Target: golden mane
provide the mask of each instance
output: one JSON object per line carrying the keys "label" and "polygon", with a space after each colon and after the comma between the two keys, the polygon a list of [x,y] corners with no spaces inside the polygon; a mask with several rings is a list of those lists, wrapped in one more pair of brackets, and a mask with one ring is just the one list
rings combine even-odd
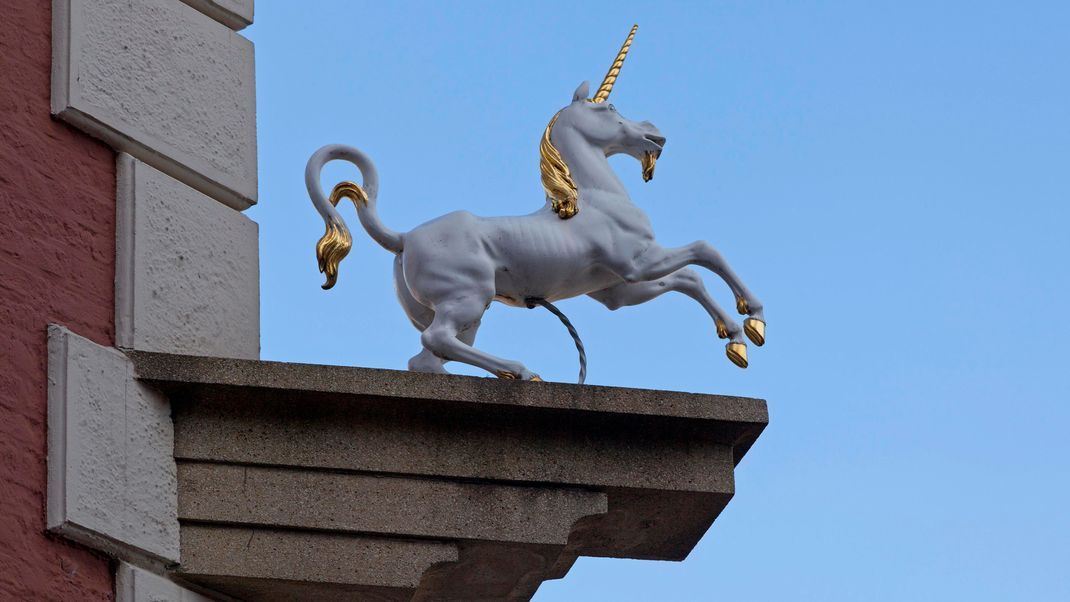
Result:
{"label": "golden mane", "polygon": [[562,219],[572,218],[578,211],[578,192],[567,165],[559,152],[551,142],[551,131],[560,112],[551,119],[545,130],[540,145],[540,164],[541,180],[553,210]]}

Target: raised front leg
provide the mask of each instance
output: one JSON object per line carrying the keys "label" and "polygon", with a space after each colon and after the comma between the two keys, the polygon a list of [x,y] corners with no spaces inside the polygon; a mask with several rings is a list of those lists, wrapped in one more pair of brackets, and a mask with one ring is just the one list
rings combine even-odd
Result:
{"label": "raised front leg", "polygon": [[714,321],[718,337],[724,339],[730,339],[726,346],[726,354],[736,365],[745,368],[747,364],[746,346],[742,339],[742,332],[740,328],[712,298],[707,291],[699,275],[689,268],[683,268],[661,279],[644,282],[624,283],[588,294],[611,310],[615,310],[621,307],[642,304],[670,291],[680,292],[696,300],[707,312]]}
{"label": "raised front leg", "polygon": [[710,270],[722,278],[735,294],[738,313],[749,316],[744,325],[745,334],[758,346],[763,345],[765,340],[765,321],[762,303],[748,289],[734,272],[720,253],[706,241],[698,241],[682,247],[670,249],[656,245],[652,245],[637,257],[617,267],[619,275],[627,282],[642,282],[660,279],[688,265],[698,265]]}

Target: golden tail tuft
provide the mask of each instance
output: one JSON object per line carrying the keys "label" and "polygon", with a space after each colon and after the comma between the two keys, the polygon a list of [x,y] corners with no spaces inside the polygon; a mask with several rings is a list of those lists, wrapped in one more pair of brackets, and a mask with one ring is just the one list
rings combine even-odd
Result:
{"label": "golden tail tuft", "polygon": [[[341,222],[327,221],[325,233],[317,243],[316,252],[320,272],[325,274],[327,279],[321,288],[330,290],[337,282],[339,264],[348,254],[352,246],[352,237],[347,227]],[[360,186],[351,181],[342,181],[334,187],[328,199],[332,206],[336,206],[342,198],[348,198],[358,206],[368,203],[368,196]]]}
{"label": "golden tail tuft", "polygon": [[316,252],[320,272],[326,275],[326,281],[322,286],[323,290],[333,288],[337,280],[339,264],[348,254],[352,245],[352,237],[347,228],[342,224],[328,223],[325,233],[317,243]]}

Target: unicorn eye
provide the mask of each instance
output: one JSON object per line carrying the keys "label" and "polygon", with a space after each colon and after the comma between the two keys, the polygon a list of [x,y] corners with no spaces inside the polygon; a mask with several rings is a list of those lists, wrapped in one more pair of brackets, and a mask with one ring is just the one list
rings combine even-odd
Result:
{"label": "unicorn eye", "polygon": [[616,110],[614,105],[613,104],[609,104],[608,107],[609,110],[615,112]]}

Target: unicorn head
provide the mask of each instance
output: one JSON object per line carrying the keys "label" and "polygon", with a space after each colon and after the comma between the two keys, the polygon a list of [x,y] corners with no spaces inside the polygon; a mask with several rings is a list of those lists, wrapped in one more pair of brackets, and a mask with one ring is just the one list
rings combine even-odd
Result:
{"label": "unicorn head", "polygon": [[551,138],[555,126],[570,129],[580,134],[586,142],[602,150],[606,157],[621,153],[627,154],[641,161],[644,182],[653,179],[655,165],[667,140],[650,121],[637,122],[625,118],[607,101],[619,74],[637,29],[635,24],[593,98],[588,98],[590,85],[585,81],[575,90],[571,103],[554,115],[544,132],[540,146],[540,168],[543,186],[553,209],[562,219],[569,219],[578,212],[578,190],[568,166]]}

